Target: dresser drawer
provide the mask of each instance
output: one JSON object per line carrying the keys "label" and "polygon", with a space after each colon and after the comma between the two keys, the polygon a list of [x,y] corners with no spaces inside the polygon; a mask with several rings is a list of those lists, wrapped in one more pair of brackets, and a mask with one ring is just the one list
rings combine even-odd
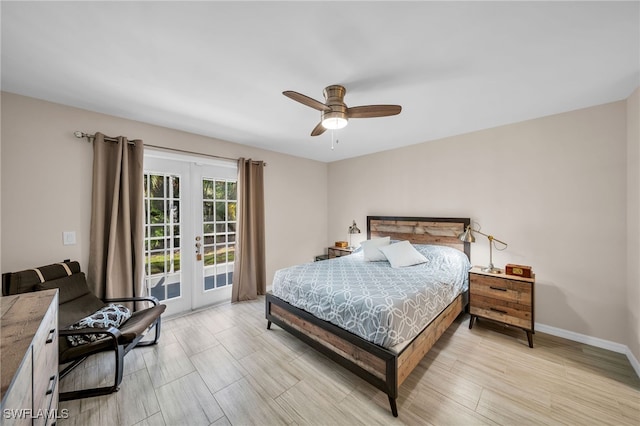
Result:
{"label": "dresser drawer", "polygon": [[34,339],[33,346],[33,378],[33,391],[34,409],[44,410],[41,415],[34,419],[34,425],[43,425],[48,424],[47,413],[53,406],[57,406],[57,404],[52,404],[57,395],[58,375],[58,351],[57,306],[57,297],[49,308]]}
{"label": "dresser drawer", "polygon": [[11,388],[11,392],[7,393],[2,403],[2,420],[0,423],[4,426],[32,426],[32,421],[30,416],[33,405],[32,392],[32,355],[30,347],[25,355],[21,365],[13,379]]}
{"label": "dresser drawer", "polygon": [[58,379],[58,374],[57,370],[52,370],[46,362],[52,358],[46,356],[46,352],[42,351],[40,357],[34,361],[34,367],[33,371],[34,377],[33,395],[34,403],[34,412],[36,416],[32,425],[45,425],[50,423],[50,412],[57,407]]}
{"label": "dresser drawer", "polygon": [[[53,426],[57,424],[57,416],[59,416],[58,410],[59,396],[58,389],[54,390],[52,399],[51,399],[48,413],[48,417],[45,422],[45,426]],[[56,387],[57,389],[57,384]]]}

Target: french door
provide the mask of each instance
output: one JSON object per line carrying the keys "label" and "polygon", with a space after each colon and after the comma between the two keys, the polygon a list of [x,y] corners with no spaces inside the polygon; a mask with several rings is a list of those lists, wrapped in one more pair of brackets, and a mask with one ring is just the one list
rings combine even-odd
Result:
{"label": "french door", "polygon": [[216,161],[154,151],[145,151],[144,177],[145,229],[145,280],[149,293],[167,305],[167,313],[171,315],[208,305],[230,300],[235,253],[237,192],[237,167],[235,162]]}

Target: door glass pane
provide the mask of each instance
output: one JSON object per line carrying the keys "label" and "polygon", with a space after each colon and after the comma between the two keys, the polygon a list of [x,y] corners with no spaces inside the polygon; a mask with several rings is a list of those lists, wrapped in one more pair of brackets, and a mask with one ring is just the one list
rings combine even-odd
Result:
{"label": "door glass pane", "polygon": [[215,198],[219,200],[223,200],[226,199],[225,182],[226,181],[215,181]]}
{"label": "door glass pane", "polygon": [[173,175],[175,176],[172,176],[172,182],[173,198],[178,199],[180,199],[180,178],[181,177]]}
{"label": "door glass pane", "polygon": [[158,198],[162,199],[165,195],[164,188],[164,175],[150,175],[148,179],[150,187],[149,188],[149,193],[151,198]]}
{"label": "door glass pane", "polygon": [[164,202],[161,200],[154,200],[150,199],[149,201],[150,219],[149,223],[165,223],[165,219]]}
{"label": "door glass pane", "polygon": [[150,236],[155,237],[162,237],[164,236],[165,226],[163,225],[161,226],[150,226],[149,228],[150,232]]}
{"label": "door glass pane", "polygon": [[218,201],[215,203],[216,215],[216,222],[224,222],[226,218],[226,204],[223,200],[223,202]]}
{"label": "door glass pane", "polygon": [[215,263],[215,251],[213,246],[205,246],[204,251],[204,260],[205,266],[213,266]]}
{"label": "door glass pane", "polygon": [[227,205],[227,216],[229,221],[235,221],[236,219],[236,203],[234,202],[229,202]]}
{"label": "door glass pane", "polygon": [[145,282],[148,288],[149,294],[160,300],[165,300],[178,297],[182,294],[180,267],[180,216],[181,206],[179,198],[180,190],[180,179],[178,175],[170,174],[145,172],[144,178],[145,230]]}
{"label": "door glass pane", "polygon": [[214,192],[213,181],[207,180],[203,180],[203,199],[207,200],[215,198],[214,197]]}
{"label": "door glass pane", "polygon": [[214,203],[210,201],[203,201],[203,218],[204,222],[214,223],[214,214],[213,212],[214,208]]}
{"label": "door glass pane", "polygon": [[237,183],[235,182],[227,182],[227,187],[228,199],[232,200],[236,200],[237,198]]}
{"label": "door glass pane", "polygon": [[231,285],[235,245],[236,201],[237,193],[237,182],[223,179],[203,178],[202,184],[203,192],[203,275],[204,279],[203,286],[205,291],[211,290]]}

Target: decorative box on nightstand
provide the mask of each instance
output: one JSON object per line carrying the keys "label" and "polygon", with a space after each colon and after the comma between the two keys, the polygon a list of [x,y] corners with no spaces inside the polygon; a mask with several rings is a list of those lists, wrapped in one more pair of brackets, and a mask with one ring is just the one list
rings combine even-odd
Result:
{"label": "decorative box on nightstand", "polygon": [[478,267],[473,267],[469,274],[470,283],[469,296],[469,307],[471,316],[469,327],[471,329],[477,317],[485,318],[523,329],[527,335],[529,347],[533,348],[534,319],[534,296],[535,274],[530,278],[508,275],[503,273],[495,274],[484,272]]}
{"label": "decorative box on nightstand", "polygon": [[353,253],[353,249],[351,248],[343,247],[339,247],[333,246],[335,247],[328,247],[327,252],[330,259],[332,258],[344,256],[349,255]]}

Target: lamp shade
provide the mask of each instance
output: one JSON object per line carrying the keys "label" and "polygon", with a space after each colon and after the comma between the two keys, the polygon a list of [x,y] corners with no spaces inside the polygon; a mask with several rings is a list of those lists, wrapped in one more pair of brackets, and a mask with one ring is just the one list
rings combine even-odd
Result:
{"label": "lamp shade", "polygon": [[464,233],[462,233],[458,235],[458,239],[462,241],[467,243],[471,243],[475,242],[476,239],[471,230],[471,227],[467,227]]}
{"label": "lamp shade", "polygon": [[357,226],[355,220],[354,220],[352,225],[350,226],[348,230],[349,234],[357,234],[361,233],[361,231]]}

